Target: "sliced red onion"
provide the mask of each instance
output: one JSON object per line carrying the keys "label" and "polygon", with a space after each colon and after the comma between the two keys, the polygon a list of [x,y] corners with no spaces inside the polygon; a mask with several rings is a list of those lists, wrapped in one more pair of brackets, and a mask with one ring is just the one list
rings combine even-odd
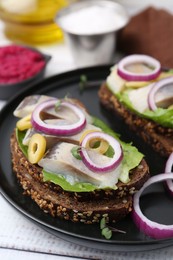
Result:
{"label": "sliced red onion", "polygon": [[160,224],[156,222],[149,220],[142,212],[140,208],[140,197],[145,189],[152,184],[163,181],[169,180],[173,180],[173,174],[171,173],[164,173],[157,175],[150,178],[143,186],[134,196],[133,201],[133,206],[132,217],[138,228],[142,231],[147,235],[153,238],[158,239],[163,239],[173,237],[173,225],[170,225]]}
{"label": "sliced red onion", "polygon": [[37,130],[47,134],[56,135],[65,135],[63,136],[76,134],[79,132],[85,127],[86,123],[86,119],[84,113],[78,107],[71,103],[66,101],[61,101],[60,105],[61,107],[65,107],[71,109],[77,116],[79,120],[77,122],[70,124],[62,125],[48,124],[42,120],[40,116],[42,111],[46,111],[46,110],[56,106],[58,100],[52,100],[52,99],[38,105],[33,111],[31,120],[33,127]]}
{"label": "sliced red onion", "polygon": [[[118,67],[117,72],[120,77],[128,81],[148,81],[156,79],[160,74],[161,70],[161,66],[159,61],[149,56],[145,55],[131,55],[124,58],[118,63]],[[154,68],[153,70],[147,73],[134,73],[127,70],[126,67],[127,66],[135,63],[143,63]]]}
{"label": "sliced red onion", "polygon": [[156,111],[157,107],[155,101],[155,96],[158,91],[162,88],[166,86],[164,85],[173,84],[173,77],[171,76],[166,78],[165,78],[155,83],[149,92],[148,97],[148,105],[150,109],[154,111],[155,109]]}
{"label": "sliced red onion", "polygon": [[[84,138],[81,143],[81,147],[80,154],[85,165],[91,170],[95,172],[101,173],[108,172],[118,167],[123,158],[123,152],[120,144],[116,139],[109,135],[102,132],[89,132]],[[97,139],[96,138],[98,139],[107,141],[109,145],[113,148],[114,152],[114,154],[113,158],[110,158],[109,162],[108,162],[103,166],[100,165],[93,162],[91,158],[89,157],[88,153],[88,149],[85,149],[88,142],[93,139]]]}
{"label": "sliced red onion", "polygon": [[[173,176],[173,174],[172,170],[173,162],[173,153],[171,153],[166,163],[165,170],[166,174],[168,172],[170,173],[171,171]],[[169,193],[173,196],[173,181],[171,180],[167,180],[166,183]]]}

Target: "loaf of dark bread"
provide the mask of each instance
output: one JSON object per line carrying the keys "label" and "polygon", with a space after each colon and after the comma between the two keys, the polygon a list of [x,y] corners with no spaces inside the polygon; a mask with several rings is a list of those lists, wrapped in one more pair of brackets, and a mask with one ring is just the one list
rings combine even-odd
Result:
{"label": "loaf of dark bread", "polygon": [[141,162],[137,167],[130,172],[130,181],[127,185],[120,182],[117,184],[118,188],[117,190],[99,190],[92,192],[72,192],[64,191],[61,187],[50,182],[44,182],[43,179],[42,168],[35,164],[36,165],[30,163],[21,150],[17,140],[15,130],[11,137],[10,144],[11,142],[11,149],[13,169],[23,189],[25,194],[30,196],[44,212],[48,213],[55,217],[59,217],[63,219],[70,220],[74,222],[80,222],[88,224],[97,223],[104,217],[109,221],[115,222],[125,217],[132,209],[132,199],[133,195],[144,183],[149,177],[149,172],[148,165],[143,158]]}
{"label": "loaf of dark bread", "polygon": [[162,156],[164,157],[168,157],[173,151],[173,129],[161,126],[154,122],[145,118],[139,117],[138,115],[131,111],[117,99],[117,98],[109,89],[106,84],[107,83],[103,83],[99,90],[99,98],[102,105],[107,109],[111,111],[123,119],[128,126],[133,130],[134,130],[136,134],[142,137],[144,141],[148,144],[157,152]]}

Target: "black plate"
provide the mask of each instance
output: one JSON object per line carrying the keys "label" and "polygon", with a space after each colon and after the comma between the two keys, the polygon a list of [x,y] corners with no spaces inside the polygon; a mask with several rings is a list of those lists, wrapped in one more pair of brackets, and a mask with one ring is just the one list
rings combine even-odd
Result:
{"label": "black plate", "polygon": [[[130,215],[123,220],[117,223],[117,227],[126,231],[126,234],[120,234],[114,233],[112,239],[107,240],[102,237],[100,232],[99,225],[93,225],[89,226],[81,223],[77,224],[49,216],[42,211],[30,198],[23,195],[22,190],[17,181],[12,171],[11,162],[10,149],[9,144],[10,136],[15,126],[16,120],[13,116],[13,111],[19,103],[25,96],[33,94],[43,94],[55,96],[61,98],[68,94],[71,97],[79,99],[85,104],[91,114],[98,117],[103,120],[117,132],[121,133],[121,136],[124,141],[132,142],[144,153],[152,174],[161,173],[164,168],[165,160],[161,158],[145,144],[132,132],[127,128],[121,120],[104,110],[100,105],[97,93],[100,85],[109,73],[110,66],[97,67],[82,69],[69,72],[49,78],[27,88],[18,95],[11,99],[1,112],[0,117],[0,168],[0,184],[1,192],[6,199],[18,210],[31,220],[40,225],[49,232],[68,241],[95,248],[114,251],[136,251],[160,248],[173,244],[173,239],[166,239],[158,240],[152,239],[146,236],[137,229],[130,216]],[[161,183],[154,186],[146,192],[141,201],[141,206],[146,215],[152,219],[167,224],[171,224],[173,217],[173,204],[170,198],[166,196]],[[79,85],[81,75],[86,75],[88,79],[88,87],[81,93]]]}

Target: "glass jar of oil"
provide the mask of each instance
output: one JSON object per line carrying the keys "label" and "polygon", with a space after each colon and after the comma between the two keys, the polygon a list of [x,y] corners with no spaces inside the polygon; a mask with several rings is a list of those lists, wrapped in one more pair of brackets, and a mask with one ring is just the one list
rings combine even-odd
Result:
{"label": "glass jar of oil", "polygon": [[71,3],[74,0],[0,0],[0,17],[4,22],[4,32],[7,38],[15,42],[36,45],[51,43],[61,41],[63,40],[63,34],[61,30],[58,26],[54,21],[54,19],[59,10]]}

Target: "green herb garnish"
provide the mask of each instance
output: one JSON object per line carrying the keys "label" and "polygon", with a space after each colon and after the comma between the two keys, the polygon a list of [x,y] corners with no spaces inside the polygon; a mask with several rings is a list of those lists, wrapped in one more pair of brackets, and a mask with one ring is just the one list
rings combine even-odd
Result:
{"label": "green herb garnish", "polygon": [[110,239],[112,236],[112,232],[108,227],[104,227],[106,228],[103,228],[101,234],[102,232],[102,234],[106,239]]}
{"label": "green herb garnish", "polygon": [[125,234],[126,232],[122,230],[112,227],[107,225],[105,217],[103,217],[100,222],[100,225],[101,233],[106,239],[110,239],[112,236],[112,232],[115,232]]}
{"label": "green herb garnish", "polygon": [[79,151],[80,147],[78,146],[76,146],[72,148],[71,151],[72,154],[76,159],[81,160],[82,160],[81,155],[80,157]]}
{"label": "green herb garnish", "polygon": [[88,80],[86,75],[82,74],[80,77],[80,81],[79,86],[80,93],[83,93],[84,90],[87,85],[87,82]]}
{"label": "green herb garnish", "polygon": [[58,100],[55,105],[55,111],[56,111],[60,108],[61,104],[61,100]]}
{"label": "green herb garnish", "polygon": [[100,222],[100,226],[102,237],[103,235],[106,239],[110,239],[112,237],[112,233],[111,229],[108,228],[106,223],[106,219],[104,218],[102,218]]}

